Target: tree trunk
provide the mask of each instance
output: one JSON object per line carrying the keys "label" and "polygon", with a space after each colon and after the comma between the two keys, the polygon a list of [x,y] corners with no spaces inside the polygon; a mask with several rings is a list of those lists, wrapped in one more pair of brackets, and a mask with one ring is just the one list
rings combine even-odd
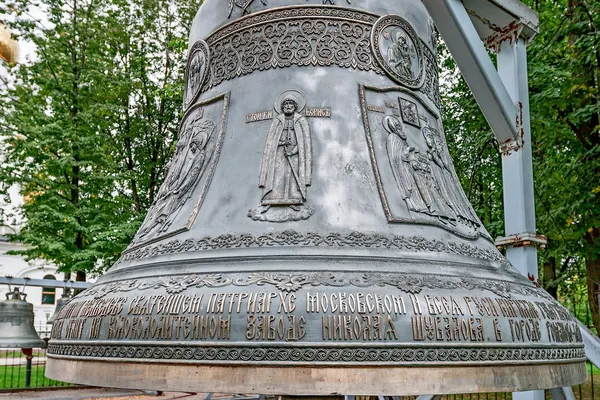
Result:
{"label": "tree trunk", "polygon": [[588,289],[588,298],[590,309],[592,313],[592,322],[597,331],[600,332],[600,309],[598,299],[598,291],[600,288],[599,281],[600,283],[600,258],[595,258],[589,257],[586,261],[586,265]]}
{"label": "tree trunk", "polygon": [[557,299],[558,286],[555,281],[556,279],[556,261],[554,257],[550,257],[543,265],[543,287],[553,298]]}

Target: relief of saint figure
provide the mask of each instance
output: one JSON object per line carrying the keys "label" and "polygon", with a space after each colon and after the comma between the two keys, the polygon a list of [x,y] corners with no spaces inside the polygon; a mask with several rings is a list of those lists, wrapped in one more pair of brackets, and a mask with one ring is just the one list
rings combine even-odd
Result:
{"label": "relief of saint figure", "polygon": [[390,165],[399,190],[409,209],[416,212],[427,212],[428,209],[420,193],[415,180],[413,171],[410,163],[415,161],[415,148],[410,146],[407,141],[407,136],[399,119],[393,116],[386,116],[383,121],[384,128],[388,132],[387,143],[387,149]]}
{"label": "relief of saint figure", "polygon": [[458,221],[473,228],[479,227],[478,218],[460,187],[458,187],[457,181],[451,173],[454,169],[449,153],[444,145],[445,141],[443,140],[439,131],[428,126],[423,129],[423,135],[428,148],[427,152],[431,162],[435,178],[438,183],[440,197],[448,207],[452,209],[453,214],[457,217]]}
{"label": "relief of saint figure", "polygon": [[165,180],[159,190],[145,220],[137,234],[134,242],[151,239],[169,231],[173,222],[193,192],[205,171],[214,151],[215,134],[216,126],[212,121],[202,118],[202,110],[198,109],[197,113],[191,114],[182,127],[173,157],[167,166],[167,172]]}
{"label": "relief of saint figure", "polygon": [[409,144],[407,136],[400,120],[394,116],[386,116],[383,121],[384,128],[388,132],[387,143],[388,158],[399,190],[410,211],[427,214],[436,217],[445,224],[453,224],[456,218],[453,208],[442,194],[443,190],[439,186],[446,183],[440,181],[440,176],[435,169],[435,165],[432,165],[430,153],[425,154]]}
{"label": "relief of saint figure", "polygon": [[186,78],[184,96],[184,108],[189,108],[198,96],[209,71],[209,51],[208,44],[202,40],[198,40],[193,45],[190,51],[186,67],[185,80]]}
{"label": "relief of saint figure", "polygon": [[259,187],[263,189],[261,201],[259,206],[249,211],[249,217],[255,220],[275,222],[293,221],[307,219],[313,214],[314,209],[306,205],[307,195],[307,187],[311,185],[312,169],[312,149],[310,128],[307,119],[302,113],[306,105],[306,100],[303,94],[294,90],[289,90],[281,94],[276,101],[274,117],[267,135],[260,166],[259,181]]}
{"label": "relief of saint figure", "polygon": [[400,29],[396,29],[391,35],[392,44],[388,47],[387,54],[387,61],[389,66],[402,77],[409,79],[413,79],[415,78],[412,65],[412,59],[416,57],[414,49],[412,48],[405,32]]}
{"label": "relief of saint figure", "polygon": [[[254,0],[228,0],[228,17],[230,18],[232,14],[234,7],[235,6],[236,6],[242,9],[242,14],[244,15],[250,13],[249,8],[249,7]],[[262,5],[267,5],[267,1],[265,0],[261,0]]]}
{"label": "relief of saint figure", "polygon": [[188,89],[186,93],[187,96],[186,101],[190,103],[198,90],[201,83],[200,81],[204,74],[203,70],[204,70],[206,61],[203,54],[200,52],[196,52],[193,56],[190,62],[190,67],[188,72],[189,80],[188,85]]}

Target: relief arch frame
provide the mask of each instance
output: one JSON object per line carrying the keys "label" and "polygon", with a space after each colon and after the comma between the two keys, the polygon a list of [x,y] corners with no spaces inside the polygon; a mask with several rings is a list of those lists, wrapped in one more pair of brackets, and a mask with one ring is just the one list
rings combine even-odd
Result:
{"label": "relief arch frame", "polygon": [[[393,224],[412,224],[430,226],[434,226],[450,232],[464,239],[475,240],[482,237],[492,243],[495,242],[481,223],[480,228],[472,233],[467,233],[453,227],[448,226],[437,220],[417,217],[411,218],[398,217],[394,215],[391,209],[389,200],[386,194],[379,164],[375,152],[375,147],[369,119],[369,111],[366,96],[366,91],[370,91],[378,93],[399,92],[409,96],[433,116],[440,126],[442,126],[442,119],[440,113],[428,105],[411,90],[401,86],[374,86],[363,84],[359,84],[359,96],[362,120],[369,152],[369,156],[383,210],[388,223]],[[442,133],[445,141],[445,134]]]}

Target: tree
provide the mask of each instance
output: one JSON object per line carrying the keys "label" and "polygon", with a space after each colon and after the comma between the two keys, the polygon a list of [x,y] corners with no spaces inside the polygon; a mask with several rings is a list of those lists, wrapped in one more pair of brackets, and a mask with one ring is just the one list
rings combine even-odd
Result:
{"label": "tree", "polygon": [[[600,3],[581,0],[526,0],[540,15],[541,32],[529,47],[529,66],[536,205],[538,231],[549,238],[548,248],[540,254],[540,267],[545,288],[575,308],[573,293],[583,293],[573,288],[582,284],[582,269],[588,274],[583,285],[587,286],[586,295],[581,301],[589,301],[595,327],[600,329],[600,317],[596,293],[600,279],[600,126],[599,122],[600,54]],[[500,156],[491,134],[468,89],[450,57],[446,53],[445,64],[446,84],[444,88],[444,116],[449,145],[463,186],[483,222],[493,237],[503,235],[501,176]]]}
{"label": "tree", "polygon": [[[19,184],[26,199],[22,211],[26,224],[20,233],[11,237],[28,245],[28,249],[22,252],[28,259],[42,257],[55,263],[65,272],[77,272],[80,280],[89,272],[99,273],[111,265],[131,240],[145,213],[161,180],[164,167],[176,138],[177,122],[180,117],[187,29],[199,2],[182,4],[154,1],[42,0],[38,3],[20,0],[4,7],[1,11],[16,16],[11,28],[36,45],[37,54],[35,61],[10,68],[10,80],[4,81],[0,135],[5,138],[2,150],[5,160],[0,172],[0,182],[4,183],[3,191],[11,184]],[[43,10],[48,19],[42,24],[31,17],[34,8]]]}

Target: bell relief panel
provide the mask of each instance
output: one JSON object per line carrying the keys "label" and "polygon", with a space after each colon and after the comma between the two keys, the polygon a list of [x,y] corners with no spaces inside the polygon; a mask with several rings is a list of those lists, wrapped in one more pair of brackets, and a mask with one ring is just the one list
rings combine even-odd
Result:
{"label": "bell relief panel", "polygon": [[361,86],[360,93],[364,124],[372,163],[383,207],[389,223],[413,223],[438,226],[466,238],[474,238],[487,235],[463,191],[457,178],[441,127],[441,122],[436,112],[429,108],[408,91],[401,88],[378,88]]}
{"label": "bell relief panel", "polygon": [[154,200],[142,225],[138,231],[128,251],[132,250],[140,245],[175,235],[190,228],[193,223],[211,182],[214,171],[219,158],[223,142],[228,109],[229,95],[225,94],[208,100],[200,102],[191,107],[185,114],[180,125],[179,136],[172,158],[167,165],[165,179]]}
{"label": "bell relief panel", "polygon": [[410,24],[401,17],[393,15],[389,15],[381,18],[375,23],[371,35],[371,42],[372,50],[379,64],[389,77],[399,84],[413,89],[420,88],[423,84],[424,67],[423,50],[421,46],[421,42]]}

